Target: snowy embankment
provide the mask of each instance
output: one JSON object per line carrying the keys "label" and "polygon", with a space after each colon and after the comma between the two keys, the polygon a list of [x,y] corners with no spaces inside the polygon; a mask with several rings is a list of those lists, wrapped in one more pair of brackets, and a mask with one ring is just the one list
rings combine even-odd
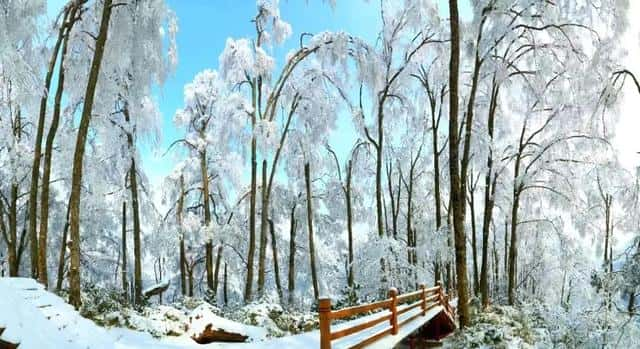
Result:
{"label": "snowy embankment", "polygon": [[[313,348],[318,344],[318,333],[314,332],[265,341],[267,330],[254,326],[249,326],[222,318],[200,307],[195,310],[200,316],[184,334],[174,337],[155,338],[148,333],[136,331],[118,327],[108,328],[101,327],[92,321],[84,318],[61,298],[47,291],[33,279],[23,278],[0,278],[0,327],[6,328],[1,339],[13,343],[19,343],[19,349],[60,348],[76,349],[93,348],[209,348],[263,348],[268,349]],[[197,326],[210,323],[215,327],[230,332],[239,332],[247,335],[255,342],[241,343],[214,343],[203,345],[195,343],[190,337]],[[144,321],[142,317],[137,321]]]}
{"label": "snowy embankment", "polygon": [[[33,279],[23,278],[0,278],[0,327],[5,328],[1,338],[12,343],[20,343],[19,349],[60,348],[78,349],[91,348],[199,348],[238,349],[251,348],[274,349],[298,349],[319,347],[319,332],[315,330],[278,338],[268,338],[272,331],[269,324],[263,322],[269,319],[264,313],[271,311],[259,305],[253,307],[247,315],[254,318],[263,327],[247,325],[227,319],[214,313],[215,308],[206,303],[200,304],[187,314],[170,306],[156,306],[153,310],[142,314],[125,310],[104,314],[97,319],[102,323],[118,324],[113,327],[102,327],[91,320],[84,318],[60,297],[47,291]],[[191,338],[199,336],[206,327],[229,333],[241,334],[247,337],[246,343],[222,343],[198,344]],[[419,327],[443,309],[438,306],[428,311],[426,315],[408,323],[402,329],[402,335],[385,337],[375,344],[375,348],[388,348],[394,346],[406,335]],[[333,343],[336,348],[349,347],[389,325],[384,323],[365,330],[357,335],[346,337]],[[378,313],[365,316],[354,320],[337,323],[332,326],[332,332],[362,323],[381,315]],[[410,317],[421,309],[415,309],[401,315],[400,320]],[[122,327],[125,325],[135,330]]]}
{"label": "snowy embankment", "polygon": [[494,348],[517,349],[548,348],[554,347],[548,328],[549,324],[525,306],[518,308],[507,306],[494,306],[487,312],[480,312],[472,317],[472,324],[463,331],[456,331],[455,335],[448,338],[444,341],[443,348],[471,348],[490,349]]}

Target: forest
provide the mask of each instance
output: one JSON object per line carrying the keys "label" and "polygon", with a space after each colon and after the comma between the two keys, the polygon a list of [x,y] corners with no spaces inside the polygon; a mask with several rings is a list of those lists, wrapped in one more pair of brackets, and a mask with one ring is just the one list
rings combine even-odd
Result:
{"label": "forest", "polygon": [[[629,348],[640,347],[640,179],[637,136],[640,121],[621,123],[626,114],[637,121],[633,101],[640,101],[639,65],[640,29],[635,23],[640,7],[632,0],[219,0],[0,0],[0,348],[143,348],[318,348],[318,331],[323,334],[322,299],[331,299],[334,310],[384,302],[406,293],[421,290],[425,317],[425,287],[437,287],[445,311],[453,299],[452,333],[437,344],[452,348]],[[198,10],[213,14],[197,37],[185,38]],[[189,64],[205,51],[204,68]],[[202,339],[212,330],[223,339]],[[618,134],[633,135],[621,144]]]}

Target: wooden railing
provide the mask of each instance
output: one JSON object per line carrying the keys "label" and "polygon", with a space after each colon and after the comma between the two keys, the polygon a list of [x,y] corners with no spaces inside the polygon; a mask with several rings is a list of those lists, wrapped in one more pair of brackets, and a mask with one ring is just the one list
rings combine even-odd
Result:
{"label": "wooden railing", "polygon": [[[440,283],[436,287],[427,288],[422,283],[417,291],[399,295],[394,287],[389,290],[388,299],[372,303],[335,310],[331,310],[331,298],[320,298],[318,307],[320,331],[320,349],[331,349],[331,341],[355,334],[389,320],[389,326],[354,344],[349,348],[362,348],[378,340],[387,335],[397,335],[401,327],[421,316],[425,316],[428,310],[440,305],[442,306],[453,322],[455,311],[449,303],[448,297],[444,292]],[[380,315],[361,323],[332,332],[330,323],[334,320],[339,320],[374,311],[380,311]],[[419,307],[421,311],[399,322],[399,316]],[[382,310],[389,310],[388,314]]]}

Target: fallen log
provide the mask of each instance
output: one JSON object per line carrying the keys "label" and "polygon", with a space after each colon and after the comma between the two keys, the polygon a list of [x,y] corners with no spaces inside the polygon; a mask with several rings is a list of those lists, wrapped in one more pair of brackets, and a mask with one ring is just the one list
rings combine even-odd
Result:
{"label": "fallen log", "polygon": [[11,342],[6,341],[0,338],[0,349],[17,349],[19,345]]}
{"label": "fallen log", "polygon": [[238,333],[228,332],[222,329],[213,328],[213,324],[208,324],[202,332],[198,334],[194,334],[191,338],[196,342],[200,344],[208,344],[214,342],[245,342],[249,336],[243,335]]}
{"label": "fallen log", "polygon": [[166,291],[168,289],[169,285],[169,281],[166,281],[152,286],[148,288],[143,291],[143,295],[145,298],[149,298],[154,295],[159,295]]}

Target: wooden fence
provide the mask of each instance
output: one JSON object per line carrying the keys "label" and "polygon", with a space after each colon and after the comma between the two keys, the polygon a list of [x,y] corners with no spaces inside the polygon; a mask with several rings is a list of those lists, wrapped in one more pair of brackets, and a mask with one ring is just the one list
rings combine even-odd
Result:
{"label": "wooden fence", "polygon": [[[384,322],[388,320],[389,326],[385,329],[375,333],[357,343],[353,344],[350,348],[362,348],[388,335],[397,335],[401,327],[421,316],[425,316],[428,310],[440,305],[449,316],[454,319],[454,309],[450,306],[448,298],[440,284],[434,287],[427,288],[422,283],[417,291],[399,295],[395,287],[389,290],[387,299],[372,303],[335,310],[331,310],[331,298],[321,298],[318,305],[320,332],[320,349],[331,349],[331,341],[355,334]],[[331,321],[349,318],[360,314],[379,311],[379,316],[349,327],[331,332]],[[421,311],[400,321],[399,316],[419,307]]]}

